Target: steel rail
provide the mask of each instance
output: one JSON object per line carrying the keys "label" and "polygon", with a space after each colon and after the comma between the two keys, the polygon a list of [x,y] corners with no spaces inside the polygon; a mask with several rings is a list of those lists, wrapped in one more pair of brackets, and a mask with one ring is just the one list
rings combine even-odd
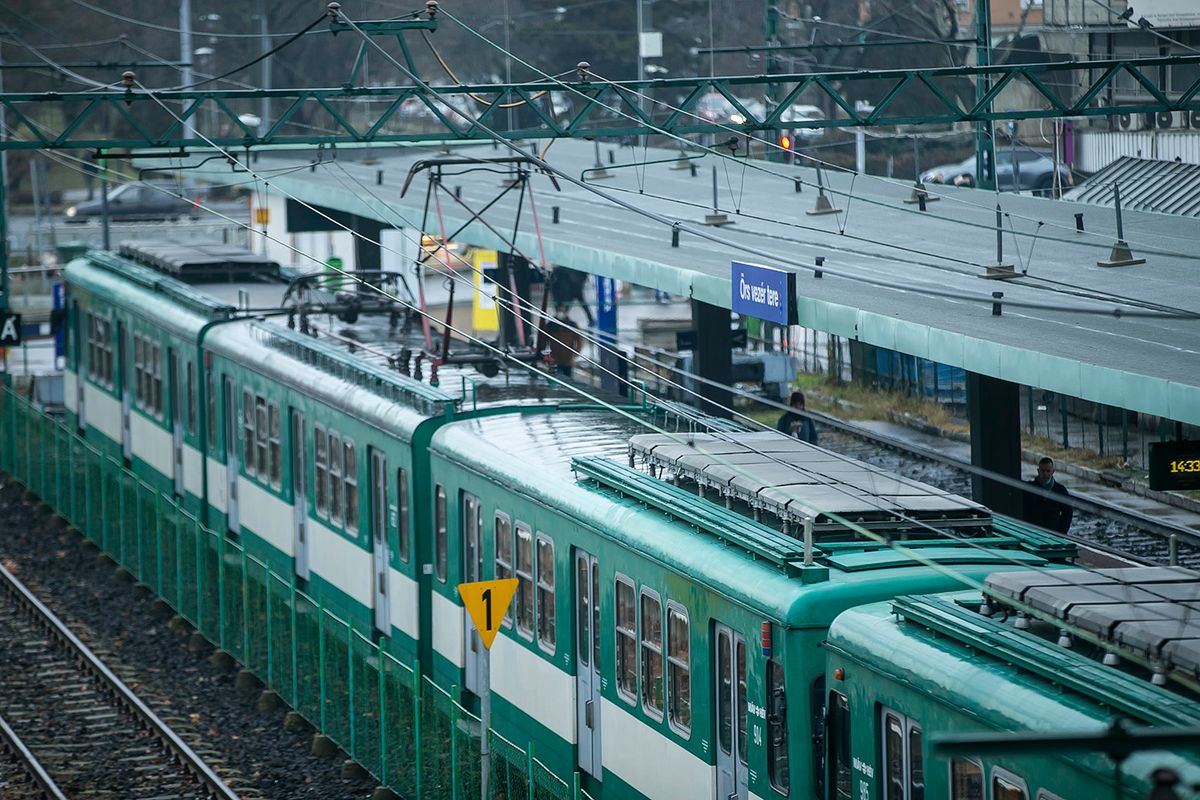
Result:
{"label": "steel rail", "polygon": [[239,800],[239,796],[164,722],[122,681],[46,606],[4,566],[0,564],[0,583],[21,600],[47,629],[78,656],[82,666],[110,690],[115,698],[137,717],[147,729],[159,739],[176,757],[181,765],[198,779],[211,796],[223,800]]}
{"label": "steel rail", "polygon": [[0,738],[6,743],[7,747],[24,765],[27,771],[49,800],[69,800],[67,796],[49,775],[36,757],[28,748],[4,718],[0,715]]}

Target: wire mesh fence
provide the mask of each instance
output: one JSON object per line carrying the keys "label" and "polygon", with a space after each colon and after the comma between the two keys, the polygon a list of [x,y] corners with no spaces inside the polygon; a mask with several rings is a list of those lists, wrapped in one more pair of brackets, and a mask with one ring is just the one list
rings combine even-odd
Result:
{"label": "wire mesh fence", "polygon": [[487,799],[482,797],[481,721],[444,688],[385,650],[384,643],[327,610],[319,600],[298,589],[292,576],[279,574],[236,542],[202,524],[173,496],[134,474],[121,460],[90,444],[53,415],[46,414],[7,387],[0,387],[0,467],[57,511],[120,566],[148,586],[209,641],[228,652],[386,786],[409,800],[565,800],[584,797],[576,772],[570,785],[534,756],[534,744],[517,745],[491,729]]}

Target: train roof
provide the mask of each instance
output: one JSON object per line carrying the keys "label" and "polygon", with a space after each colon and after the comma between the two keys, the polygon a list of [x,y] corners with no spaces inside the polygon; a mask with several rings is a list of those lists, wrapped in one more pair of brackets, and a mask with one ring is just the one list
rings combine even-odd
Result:
{"label": "train roof", "polygon": [[[976,613],[980,598],[976,591],[926,596],[913,596],[856,607],[839,614],[830,627],[826,646],[847,659],[846,680],[852,680],[855,669],[871,671],[908,686],[976,721],[981,728],[1002,731],[1038,733],[1105,731],[1115,718],[1125,718],[1148,726],[1200,727],[1200,704],[1139,677],[1097,663],[1078,651],[1055,646],[1033,634]],[[1166,766],[1177,770],[1188,784],[1200,780],[1200,765],[1174,754],[1136,752],[1122,764],[1128,786],[1143,784],[1151,770]],[[1100,753],[1080,755],[1084,763],[1101,774],[1111,770],[1111,762]],[[1016,578],[1036,571],[1019,571],[1004,574]]]}
{"label": "train roof", "polygon": [[901,592],[937,591],[946,589],[945,564],[952,564],[972,581],[1001,569],[1046,565],[1046,559],[1012,539],[992,536],[966,546],[951,540],[909,540],[918,557],[870,540],[822,542],[815,549],[813,567],[804,567],[801,540],[628,466],[630,440],[645,430],[646,415],[630,408],[627,417],[607,409],[572,406],[548,406],[504,413],[488,413],[450,422],[439,429],[430,444],[435,453],[529,497],[549,498],[554,507],[637,552],[687,575],[705,575],[705,581],[729,598],[793,627],[822,627],[842,608]]}

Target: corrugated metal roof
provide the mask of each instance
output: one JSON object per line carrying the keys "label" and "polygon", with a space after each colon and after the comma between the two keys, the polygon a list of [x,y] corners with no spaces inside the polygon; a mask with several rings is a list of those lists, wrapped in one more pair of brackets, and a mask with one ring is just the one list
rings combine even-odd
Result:
{"label": "corrugated metal roof", "polygon": [[1114,206],[1115,185],[1120,187],[1122,208],[1200,218],[1200,165],[1178,162],[1122,157],[1064,195],[1065,199],[1110,207]]}

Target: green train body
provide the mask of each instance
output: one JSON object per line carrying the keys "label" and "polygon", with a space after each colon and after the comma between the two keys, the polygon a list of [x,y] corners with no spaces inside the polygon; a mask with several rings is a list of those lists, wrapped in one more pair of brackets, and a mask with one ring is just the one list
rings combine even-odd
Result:
{"label": "green train body", "polygon": [[[825,698],[835,685],[846,687],[854,717],[852,753],[873,769],[852,797],[882,797],[879,738],[866,732],[868,708],[883,702],[919,720],[923,710],[957,730],[962,710],[928,693],[922,681],[880,668],[888,659],[910,673],[962,655],[949,645],[923,641],[929,658],[897,660],[886,642],[906,638],[880,601],[957,590],[998,570],[1053,566],[1071,554],[1071,546],[1011,523],[971,546],[948,540],[917,543],[929,563],[918,563],[877,543],[849,538],[819,551],[812,566],[773,561],[753,538],[770,530],[748,520],[750,544],[695,522],[737,513],[660,481],[658,502],[623,489],[619,470],[609,482],[587,479],[588,458],[620,463],[629,458],[631,437],[670,415],[650,402],[613,409],[580,402],[533,379],[441,390],[279,324],[237,318],[231,285],[190,285],[112,254],[93,253],[68,265],[66,401],[68,423],[214,529],[223,529],[244,548],[406,664],[413,664],[468,708],[478,708],[484,681],[492,688],[492,728],[511,741],[535,742],[539,760],[570,785],[575,775],[593,798],[674,797],[837,797],[827,779]],[[516,576],[522,585],[491,651],[485,677],[480,648],[456,591],[459,582]],[[258,282],[250,288],[262,295],[284,285]],[[845,680],[834,682],[833,666],[845,669]],[[891,638],[871,639],[876,627]]]}

